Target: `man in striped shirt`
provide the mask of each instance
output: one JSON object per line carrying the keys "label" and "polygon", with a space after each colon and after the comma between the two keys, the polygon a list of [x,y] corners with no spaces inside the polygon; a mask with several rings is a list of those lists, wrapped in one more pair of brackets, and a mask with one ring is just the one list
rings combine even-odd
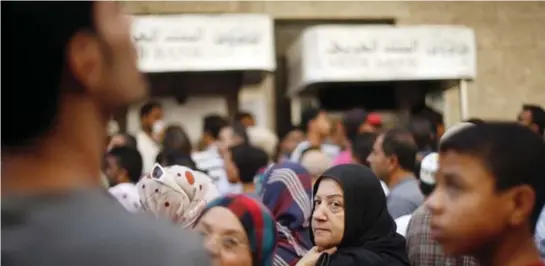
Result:
{"label": "man in striped shirt", "polygon": [[315,108],[310,108],[303,111],[301,122],[301,128],[306,132],[306,140],[298,144],[298,145],[291,154],[290,160],[294,162],[300,163],[305,152],[309,150],[318,148],[329,157],[332,159],[336,157],[340,153],[340,149],[337,145],[326,143],[326,140],[330,133],[331,129],[331,122],[327,115],[327,113],[323,110]]}
{"label": "man in striped shirt", "polygon": [[228,149],[231,144],[233,137],[233,131],[226,119],[218,115],[209,115],[204,118],[203,138],[206,148],[202,151],[193,153],[192,158],[195,162],[197,168],[201,170],[206,171],[213,180],[216,185],[218,190],[221,195],[232,193],[242,193],[242,186],[239,181],[238,170],[232,160],[230,151]]}

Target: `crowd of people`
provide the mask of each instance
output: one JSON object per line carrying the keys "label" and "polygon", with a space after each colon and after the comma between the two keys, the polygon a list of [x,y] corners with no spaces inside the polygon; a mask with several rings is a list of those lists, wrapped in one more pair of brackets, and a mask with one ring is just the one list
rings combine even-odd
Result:
{"label": "crowd of people", "polygon": [[2,4],[6,45],[10,51],[4,58],[13,73],[4,76],[4,107],[17,114],[17,121],[5,119],[2,134],[2,263],[9,265],[200,265],[247,266],[468,265],[545,266],[545,111],[538,105],[523,105],[517,121],[498,122],[471,119],[444,130],[437,121],[422,114],[392,128],[382,125],[382,116],[359,108],[346,111],[340,122],[332,122],[325,110],[309,107],[302,112],[300,125],[278,136],[266,128],[257,127],[252,114],[242,111],[231,120],[217,113],[203,117],[202,137],[194,146],[183,126],[163,122],[164,108],[153,100],[142,106],[140,112],[141,131],[134,136],[125,133],[108,136],[106,127],[113,112],[118,108],[137,103],[147,97],[146,81],[138,70],[127,19],[116,2],[7,2]]}

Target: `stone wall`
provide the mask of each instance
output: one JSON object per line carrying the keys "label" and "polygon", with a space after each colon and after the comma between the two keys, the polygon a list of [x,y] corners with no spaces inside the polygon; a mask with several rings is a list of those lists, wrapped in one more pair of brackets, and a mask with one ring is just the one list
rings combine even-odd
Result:
{"label": "stone wall", "polygon": [[[124,2],[129,11],[138,14],[199,13],[267,13],[278,19],[393,19],[396,24],[406,25],[425,24],[451,24],[468,26],[475,30],[477,41],[477,60],[478,70],[476,80],[468,82],[469,98],[469,116],[490,119],[514,119],[522,103],[536,103],[545,106],[545,26],[545,2],[353,2],[328,1],[330,2],[262,1],[245,2],[241,1],[223,2],[192,1],[178,2],[155,2]],[[448,108],[453,108],[449,113],[456,113],[459,99],[456,93],[445,93]]]}

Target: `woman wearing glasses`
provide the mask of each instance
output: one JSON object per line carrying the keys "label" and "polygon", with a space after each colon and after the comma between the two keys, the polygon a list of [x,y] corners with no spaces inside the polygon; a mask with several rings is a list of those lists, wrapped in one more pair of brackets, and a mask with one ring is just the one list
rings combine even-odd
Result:
{"label": "woman wearing glasses", "polygon": [[392,218],[387,211],[385,194],[377,177],[366,167],[355,164],[345,164],[333,167],[324,172],[315,184],[313,189],[314,201],[311,222],[311,239],[315,246],[296,264],[300,266],[349,266],[364,265],[391,266],[410,265],[405,249],[405,242],[403,237],[396,233],[396,226]]}
{"label": "woman wearing glasses", "polygon": [[214,265],[219,266],[271,266],[276,242],[276,234],[275,221],[267,209],[259,202],[249,197],[242,195],[228,195],[217,199],[208,204],[197,221],[196,228],[205,238],[205,246],[211,257]]}

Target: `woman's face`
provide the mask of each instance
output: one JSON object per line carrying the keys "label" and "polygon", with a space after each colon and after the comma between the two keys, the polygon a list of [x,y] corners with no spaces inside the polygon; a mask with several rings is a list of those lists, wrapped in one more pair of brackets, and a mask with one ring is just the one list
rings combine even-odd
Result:
{"label": "woman's face", "polygon": [[201,217],[196,227],[198,231],[204,235],[205,239],[205,247],[211,257],[214,266],[252,266],[252,257],[249,246],[247,236],[242,225],[236,216],[229,210],[223,207],[213,207]]}
{"label": "woman's face", "polygon": [[311,223],[314,237],[314,241],[317,246],[323,249],[335,247],[340,244],[343,237],[345,221],[344,197],[342,188],[335,180],[327,178],[320,181],[316,194],[314,197],[314,210]]}

